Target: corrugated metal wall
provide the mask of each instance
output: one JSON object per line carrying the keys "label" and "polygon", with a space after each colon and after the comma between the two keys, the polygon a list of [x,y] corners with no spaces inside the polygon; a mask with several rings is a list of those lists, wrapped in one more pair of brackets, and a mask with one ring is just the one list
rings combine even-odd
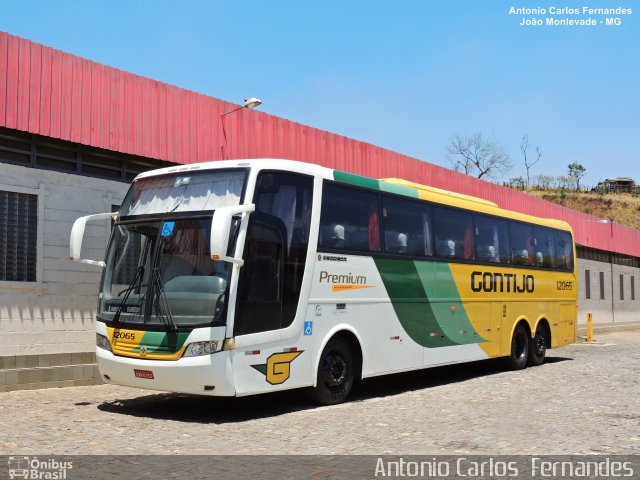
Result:
{"label": "corrugated metal wall", "polygon": [[[517,191],[489,183],[391,151],[263,113],[244,109],[222,118],[221,114],[237,105],[131,74],[0,32],[0,125],[7,127],[121,152],[181,163],[188,163],[225,158],[279,158],[300,160],[376,178],[398,177],[491,200],[506,208],[538,216],[567,220],[573,227],[579,244],[640,257],[640,231],[617,225],[595,223],[597,218],[531,197]],[[226,142],[223,135],[223,120]]]}

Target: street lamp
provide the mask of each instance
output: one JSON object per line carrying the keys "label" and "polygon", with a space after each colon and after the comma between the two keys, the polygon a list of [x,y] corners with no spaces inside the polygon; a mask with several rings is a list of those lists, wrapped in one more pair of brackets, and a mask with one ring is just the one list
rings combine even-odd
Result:
{"label": "street lamp", "polygon": [[245,98],[244,101],[243,105],[231,110],[221,114],[221,117],[224,117],[226,115],[234,112],[244,108],[252,109],[260,105],[262,102],[261,100],[255,97],[251,97],[249,98]]}
{"label": "street lamp", "polygon": [[262,101],[255,97],[250,97],[244,99],[243,105],[228,111],[221,114],[220,115],[222,126],[223,139],[223,143],[221,146],[221,155],[222,159],[225,159],[225,152],[227,144],[225,121],[224,123],[225,116],[232,113],[245,108],[249,109],[253,109],[260,105],[261,105]]}

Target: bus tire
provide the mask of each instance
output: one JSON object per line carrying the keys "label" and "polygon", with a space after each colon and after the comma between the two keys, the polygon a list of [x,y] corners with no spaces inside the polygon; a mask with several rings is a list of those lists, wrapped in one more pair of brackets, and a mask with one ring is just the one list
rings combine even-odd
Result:
{"label": "bus tire", "polygon": [[317,373],[317,381],[316,386],[311,393],[312,398],[317,402],[323,405],[331,405],[341,403],[346,399],[350,392],[354,382],[354,371],[355,363],[353,353],[347,341],[340,337],[333,337],[326,345],[321,355]]}
{"label": "bus tire", "polygon": [[534,366],[538,366],[542,364],[545,359],[547,342],[546,333],[545,327],[541,323],[537,328],[534,337],[530,339],[529,354],[529,365]]}
{"label": "bus tire", "polygon": [[510,354],[507,358],[507,364],[510,369],[515,370],[520,370],[526,368],[528,362],[530,342],[530,336],[522,323],[517,325],[514,331],[511,343],[511,349]]}

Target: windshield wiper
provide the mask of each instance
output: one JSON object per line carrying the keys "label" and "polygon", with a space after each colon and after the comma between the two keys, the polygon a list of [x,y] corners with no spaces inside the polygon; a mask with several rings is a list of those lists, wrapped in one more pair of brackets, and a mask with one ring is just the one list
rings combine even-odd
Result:
{"label": "windshield wiper", "polygon": [[177,331],[177,326],[172,316],[167,300],[161,276],[159,267],[155,266],[152,273],[152,284],[154,291],[154,304],[157,316],[167,327],[169,331],[173,332]]}
{"label": "windshield wiper", "polygon": [[[115,325],[116,324],[120,323],[120,318],[123,308],[126,306],[131,293],[136,287],[141,288],[143,284],[141,284],[145,268],[143,263],[137,269],[132,281],[126,289],[118,294],[126,293],[121,303],[119,304],[112,321]],[[142,297],[138,303],[138,307],[142,312],[142,305],[144,296]],[[139,281],[140,285],[136,285]]]}

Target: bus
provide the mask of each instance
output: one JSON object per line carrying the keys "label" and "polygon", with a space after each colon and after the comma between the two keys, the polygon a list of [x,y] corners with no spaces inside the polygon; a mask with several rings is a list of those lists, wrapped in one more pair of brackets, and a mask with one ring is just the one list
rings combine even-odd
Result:
{"label": "bus", "polygon": [[[576,341],[577,285],[573,236],[568,223],[506,211],[490,201],[393,178],[377,180],[302,162],[268,159],[205,162],[150,171],[136,176],[118,211],[79,218],[72,226],[69,255],[75,260],[103,267],[97,310],[96,356],[104,382],[149,389],[215,396],[239,396],[306,387],[321,405],[344,402],[356,381],[379,375],[499,357],[513,370],[542,364],[547,350]],[[87,222],[110,219],[113,225],[104,261],[81,259],[81,246]]]}

